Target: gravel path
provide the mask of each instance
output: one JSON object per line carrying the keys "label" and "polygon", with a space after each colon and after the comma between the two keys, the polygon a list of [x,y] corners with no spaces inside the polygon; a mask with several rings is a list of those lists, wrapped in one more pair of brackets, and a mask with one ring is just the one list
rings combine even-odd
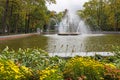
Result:
{"label": "gravel path", "polygon": [[38,35],[38,33],[31,33],[27,34],[20,34],[12,35],[4,36],[0,36],[0,40],[8,40],[13,39],[26,37],[34,35]]}

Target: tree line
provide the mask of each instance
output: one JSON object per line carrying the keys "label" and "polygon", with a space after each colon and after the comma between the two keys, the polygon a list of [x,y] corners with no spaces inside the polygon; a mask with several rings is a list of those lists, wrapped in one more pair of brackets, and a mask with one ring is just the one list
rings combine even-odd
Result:
{"label": "tree line", "polygon": [[35,31],[37,27],[42,28],[43,28],[43,26],[49,22],[50,18],[51,17],[52,17],[53,12],[49,11],[47,8],[46,3],[50,4],[55,3],[57,2],[54,0],[0,0],[0,33],[3,34],[18,33],[22,32],[26,33],[33,32]]}
{"label": "tree line", "polygon": [[79,14],[91,28],[92,30],[96,30],[109,31],[120,31],[120,1],[118,0],[90,0],[84,4],[84,9],[77,12],[79,13]]}

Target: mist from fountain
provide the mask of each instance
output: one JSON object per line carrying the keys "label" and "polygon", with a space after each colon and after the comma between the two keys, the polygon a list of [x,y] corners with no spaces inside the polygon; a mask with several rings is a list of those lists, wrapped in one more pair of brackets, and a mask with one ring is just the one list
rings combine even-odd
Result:
{"label": "mist from fountain", "polygon": [[59,30],[58,28],[59,33],[73,33],[86,34],[90,33],[90,29],[80,17],[74,12],[75,13],[71,12],[70,12],[67,10],[65,15],[59,25]]}
{"label": "mist from fountain", "polygon": [[[48,35],[51,29],[51,27],[55,26],[54,27],[55,31],[58,31],[57,28],[59,25],[59,23],[57,19],[56,18],[55,16],[54,18],[50,18],[50,19],[47,30],[48,33]],[[52,24],[53,22],[54,24],[55,25]]]}

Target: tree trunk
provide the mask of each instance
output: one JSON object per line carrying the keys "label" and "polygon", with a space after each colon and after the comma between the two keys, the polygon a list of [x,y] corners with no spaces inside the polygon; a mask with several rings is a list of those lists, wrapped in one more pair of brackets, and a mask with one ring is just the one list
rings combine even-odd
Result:
{"label": "tree trunk", "polygon": [[114,14],[115,18],[115,26],[117,32],[118,30],[118,11],[117,13],[118,8],[117,5],[118,7],[116,0],[115,3],[115,7],[114,5],[115,9],[114,8],[115,16]]}
{"label": "tree trunk", "polygon": [[100,11],[98,7],[97,10],[97,25],[100,29]]}
{"label": "tree trunk", "polygon": [[9,0],[6,0],[6,3],[4,12],[2,20],[2,33],[5,34],[5,32],[7,24],[6,21],[7,23],[6,19],[7,21],[8,10]]}
{"label": "tree trunk", "polygon": [[30,22],[30,14],[26,14],[26,19],[27,17],[26,22],[25,29],[25,33],[29,33],[29,28],[30,24],[29,26]]}
{"label": "tree trunk", "polygon": [[30,30],[30,14],[28,15],[28,19],[27,24],[28,22],[27,27],[27,32],[29,33],[30,32],[29,28]]}
{"label": "tree trunk", "polygon": [[15,34],[19,33],[18,32],[18,26],[19,14],[16,14],[15,19]]}
{"label": "tree trunk", "polygon": [[8,33],[9,35],[11,31],[12,26],[13,27],[12,23],[13,11],[13,1],[11,1],[12,4],[10,10],[9,20]]}
{"label": "tree trunk", "polygon": [[114,30],[116,31],[117,30],[116,27],[117,27],[116,24],[116,13],[115,6],[116,6],[114,2]]}

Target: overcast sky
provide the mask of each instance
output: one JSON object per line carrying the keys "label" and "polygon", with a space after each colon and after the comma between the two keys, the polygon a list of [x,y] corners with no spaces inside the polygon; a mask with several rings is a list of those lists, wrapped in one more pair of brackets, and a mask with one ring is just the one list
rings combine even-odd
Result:
{"label": "overcast sky", "polygon": [[59,11],[63,11],[64,9],[68,9],[70,11],[74,11],[82,9],[83,4],[89,0],[56,0],[57,4],[47,5],[49,10],[53,10],[59,12]]}

